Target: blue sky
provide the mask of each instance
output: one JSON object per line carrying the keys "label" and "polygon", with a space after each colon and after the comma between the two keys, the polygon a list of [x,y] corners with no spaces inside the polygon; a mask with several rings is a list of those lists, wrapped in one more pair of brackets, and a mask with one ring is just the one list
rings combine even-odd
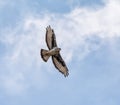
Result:
{"label": "blue sky", "polygon": [[[63,0],[38,0],[34,1],[30,0],[0,0],[0,66],[0,105],[66,105],[119,105],[120,101],[120,69],[120,28],[120,1],[118,0]],[[46,63],[42,60],[39,54],[40,49],[43,48],[47,49],[45,41],[45,28],[49,25],[51,25],[55,32],[58,45],[62,48],[61,53],[69,69],[69,76],[66,78],[61,74],[57,71],[52,63],[51,59]]]}

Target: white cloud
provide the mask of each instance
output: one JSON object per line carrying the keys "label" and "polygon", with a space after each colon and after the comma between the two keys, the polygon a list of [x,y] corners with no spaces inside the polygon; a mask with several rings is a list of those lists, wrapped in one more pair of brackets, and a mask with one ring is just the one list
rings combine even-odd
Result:
{"label": "white cloud", "polygon": [[77,31],[80,31],[83,35],[85,34],[90,35],[94,33],[101,33],[103,37],[111,37],[117,35],[119,35],[120,31],[119,29],[120,25],[120,19],[119,21],[120,15],[120,4],[116,2],[111,2],[107,4],[106,5],[104,8],[94,11],[91,11],[87,9],[84,9],[78,8],[73,11],[72,12],[72,13],[68,15],[72,21],[73,22],[76,24],[76,30],[79,27],[80,30]]}
{"label": "white cloud", "polygon": [[[41,73],[43,68],[44,64],[40,58],[39,53],[40,48],[47,48],[46,45],[44,38],[45,40],[45,29],[47,25],[51,25],[54,28],[59,46],[63,49],[61,52],[67,63],[71,62],[73,58],[79,54],[79,58],[78,56],[77,59],[84,59],[89,53],[90,52],[94,50],[97,50],[102,44],[103,43],[110,38],[120,36],[120,2],[117,0],[114,1],[110,0],[110,1],[106,3],[105,7],[101,8],[97,10],[91,10],[84,8],[77,8],[72,11],[69,13],[62,16],[61,16],[54,14],[45,14],[41,17],[31,16],[33,15],[26,16],[26,17],[16,28],[4,33],[3,32],[4,36],[0,37],[0,41],[8,46],[8,50],[10,50],[10,52],[6,54],[5,58],[7,63],[9,63],[5,65],[8,66],[13,69],[13,74],[17,74],[16,73],[19,69],[16,68],[21,68],[20,75],[16,77],[3,79],[5,88],[9,91],[12,89],[17,88],[16,92],[19,93],[19,91],[23,91],[25,86],[26,87],[28,86],[24,85],[24,81],[26,81],[29,86],[34,84],[35,86],[34,82],[27,81],[24,76],[28,76],[27,73],[31,73],[30,75],[34,72],[36,73],[31,76],[38,75],[36,74]],[[46,80],[43,82],[48,81],[41,75],[42,76],[35,79],[38,80],[42,82],[43,84],[42,79]],[[36,70],[32,72],[31,68],[36,68]],[[96,37],[99,39],[94,39]],[[23,81],[19,83],[18,81]],[[26,69],[22,69],[25,67]],[[36,84],[38,83],[40,82],[36,82]],[[34,81],[34,79],[31,80]],[[48,65],[49,67],[49,62]]]}

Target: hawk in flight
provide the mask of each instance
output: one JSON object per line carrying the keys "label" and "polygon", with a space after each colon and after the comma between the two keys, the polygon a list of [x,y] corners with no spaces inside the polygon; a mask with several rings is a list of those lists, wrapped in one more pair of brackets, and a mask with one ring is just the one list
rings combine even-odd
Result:
{"label": "hawk in flight", "polygon": [[69,75],[67,66],[66,65],[60,54],[60,50],[62,49],[57,47],[57,46],[55,34],[53,28],[52,30],[50,26],[49,25],[46,29],[46,42],[49,50],[41,49],[41,56],[44,61],[47,62],[47,61],[51,55],[53,63],[56,68],[63,74],[64,74],[65,77]]}

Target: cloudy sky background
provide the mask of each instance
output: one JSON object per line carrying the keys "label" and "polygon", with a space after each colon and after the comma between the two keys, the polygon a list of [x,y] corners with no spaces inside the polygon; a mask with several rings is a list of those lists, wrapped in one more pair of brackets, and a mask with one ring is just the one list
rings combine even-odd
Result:
{"label": "cloudy sky background", "polygon": [[[29,0],[0,0],[0,105],[66,105],[119,105],[120,101],[120,58],[120,0],[54,0],[35,0],[37,1]],[[45,41],[45,28],[49,25],[54,28],[58,45],[62,48],[61,53],[69,69],[69,77],[66,78],[55,69],[50,58],[47,63],[43,62],[39,54],[40,48],[47,48]]]}

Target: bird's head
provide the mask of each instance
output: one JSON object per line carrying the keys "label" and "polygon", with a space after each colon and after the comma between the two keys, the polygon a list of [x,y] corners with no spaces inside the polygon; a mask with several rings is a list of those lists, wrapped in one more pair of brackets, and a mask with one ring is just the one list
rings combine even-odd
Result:
{"label": "bird's head", "polygon": [[62,48],[56,48],[55,50],[59,52],[61,49]]}
{"label": "bird's head", "polygon": [[62,48],[58,48],[58,51],[62,50],[60,49]]}

